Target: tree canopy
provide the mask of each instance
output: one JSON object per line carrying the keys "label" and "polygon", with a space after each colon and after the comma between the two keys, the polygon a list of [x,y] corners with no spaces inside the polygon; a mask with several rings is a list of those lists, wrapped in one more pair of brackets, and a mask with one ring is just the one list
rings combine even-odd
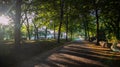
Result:
{"label": "tree canopy", "polygon": [[[8,25],[3,25],[2,23],[6,21],[2,21],[0,27],[0,34],[4,36],[1,37],[2,40],[7,39],[15,39],[15,42],[19,44],[23,37],[29,39],[29,40],[33,38],[34,39],[40,39],[44,36],[47,40],[47,36],[51,34],[51,36],[54,35],[53,39],[54,38],[59,40],[57,41],[60,42],[60,38],[66,38],[66,40],[71,37],[71,38],[77,35],[80,35],[85,36],[85,39],[90,38],[88,37],[96,36],[99,41],[99,37],[100,30],[103,30],[107,35],[109,40],[113,35],[118,41],[120,38],[120,7],[120,1],[106,0],[1,0],[0,3],[0,16],[4,15],[10,18],[9,23]],[[112,36],[110,36],[108,35],[112,34]]]}

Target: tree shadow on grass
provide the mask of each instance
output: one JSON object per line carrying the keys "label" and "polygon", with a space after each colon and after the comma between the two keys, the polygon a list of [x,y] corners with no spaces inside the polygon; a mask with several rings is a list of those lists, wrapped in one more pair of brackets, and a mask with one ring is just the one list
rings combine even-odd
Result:
{"label": "tree shadow on grass", "polygon": [[17,45],[9,44],[9,42],[0,42],[0,67],[13,67],[18,64],[33,57],[38,55],[42,53],[55,47],[56,47],[56,43],[52,41],[36,41],[38,42],[34,41],[31,41],[31,42],[20,44],[22,45]]}

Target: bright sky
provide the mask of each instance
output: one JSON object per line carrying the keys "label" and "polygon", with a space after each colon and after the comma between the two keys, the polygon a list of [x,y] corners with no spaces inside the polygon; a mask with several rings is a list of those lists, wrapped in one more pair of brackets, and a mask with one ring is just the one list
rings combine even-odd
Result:
{"label": "bright sky", "polygon": [[8,16],[1,15],[0,18],[0,24],[4,25],[8,25],[10,22],[10,18],[6,17]]}

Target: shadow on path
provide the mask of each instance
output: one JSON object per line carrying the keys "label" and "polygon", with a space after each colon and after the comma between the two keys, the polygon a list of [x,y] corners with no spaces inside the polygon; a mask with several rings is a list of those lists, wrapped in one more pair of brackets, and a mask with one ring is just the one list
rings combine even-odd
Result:
{"label": "shadow on path", "polygon": [[110,49],[106,48],[101,48],[100,46],[96,46],[92,44],[90,44],[86,42],[82,42],[76,41],[78,42],[73,42],[73,43],[66,46],[62,47],[56,51],[52,51],[50,55],[49,53],[49,56],[43,60],[40,60],[40,57],[38,57],[35,59],[23,62],[21,66],[18,67],[120,67],[120,53],[116,53],[111,51]]}

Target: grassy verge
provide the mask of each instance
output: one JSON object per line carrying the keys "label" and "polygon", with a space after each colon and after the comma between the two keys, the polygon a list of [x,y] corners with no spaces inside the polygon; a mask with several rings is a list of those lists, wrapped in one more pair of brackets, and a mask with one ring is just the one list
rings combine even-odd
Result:
{"label": "grassy verge", "polygon": [[35,56],[40,55],[40,54],[50,50],[56,47],[58,47],[62,45],[64,45],[65,41],[66,40],[61,40],[61,43],[58,43],[54,40],[43,40],[35,41],[31,40],[33,41],[25,41],[20,45],[19,46],[13,45],[13,42],[11,41],[5,41],[0,43],[0,64],[1,66],[0,67],[13,67],[14,65],[23,61],[31,58]]}

